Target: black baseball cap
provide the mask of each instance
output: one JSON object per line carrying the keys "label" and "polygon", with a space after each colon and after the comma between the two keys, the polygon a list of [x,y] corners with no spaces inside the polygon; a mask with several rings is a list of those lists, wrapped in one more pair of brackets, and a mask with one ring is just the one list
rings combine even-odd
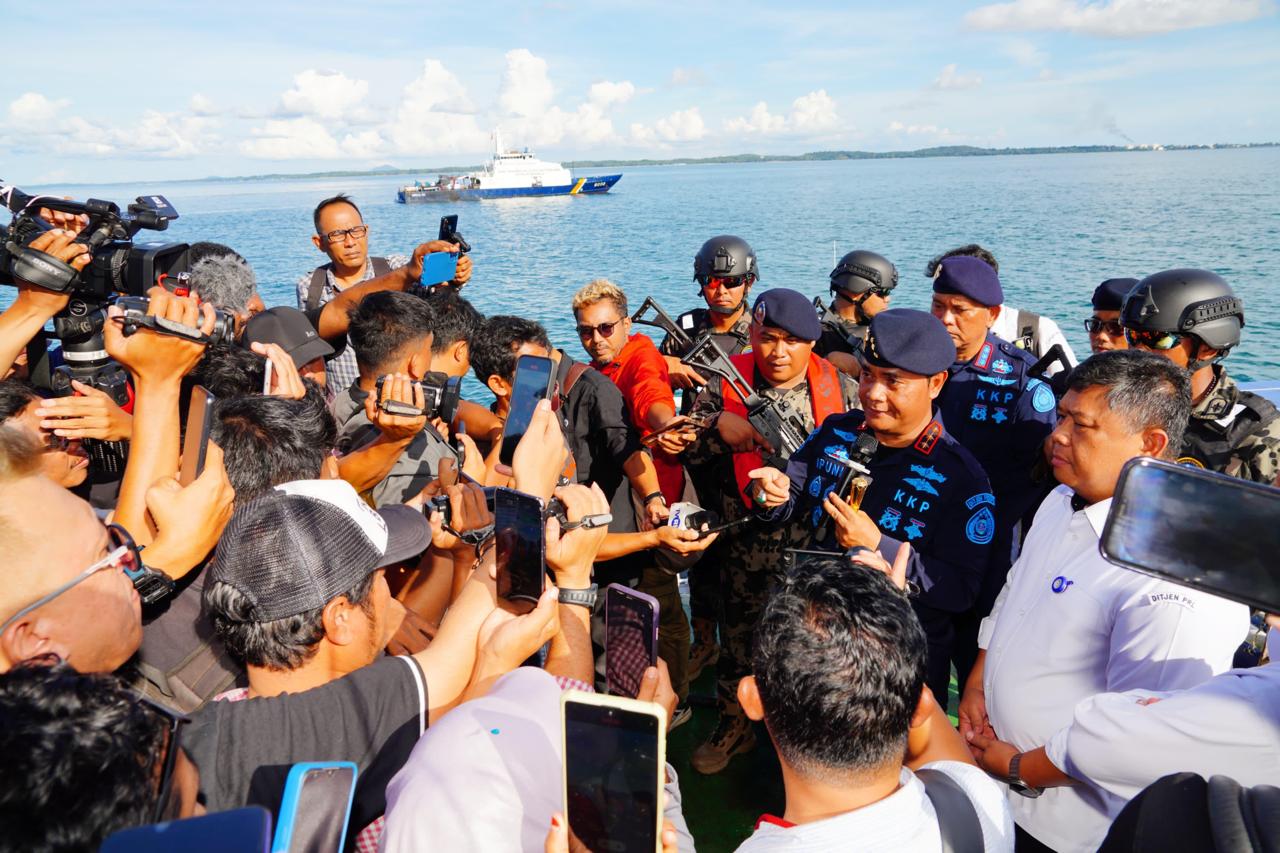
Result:
{"label": "black baseball cap", "polygon": [[430,545],[431,526],[422,513],[402,504],[375,510],[362,500],[350,484],[341,480],[303,480],[284,484],[238,508],[221,536],[210,571],[210,581],[230,584],[253,604],[252,622],[269,622],[322,608],[332,599],[352,589],[373,571],[420,554]]}
{"label": "black baseball cap", "polygon": [[315,327],[302,311],[286,306],[277,306],[258,313],[249,319],[244,329],[243,342],[246,347],[253,343],[275,343],[290,355],[298,368],[318,358],[328,358],[336,352],[318,333]]}

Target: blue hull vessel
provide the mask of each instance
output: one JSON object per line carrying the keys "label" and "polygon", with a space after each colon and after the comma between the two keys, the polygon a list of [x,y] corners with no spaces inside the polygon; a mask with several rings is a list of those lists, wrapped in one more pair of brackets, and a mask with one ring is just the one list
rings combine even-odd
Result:
{"label": "blue hull vessel", "polygon": [[438,184],[406,186],[397,192],[397,202],[405,203],[457,202],[455,201],[541,196],[602,194],[609,191],[621,178],[621,174],[578,178],[571,183],[552,186],[502,187],[493,188],[475,187],[442,186]]}

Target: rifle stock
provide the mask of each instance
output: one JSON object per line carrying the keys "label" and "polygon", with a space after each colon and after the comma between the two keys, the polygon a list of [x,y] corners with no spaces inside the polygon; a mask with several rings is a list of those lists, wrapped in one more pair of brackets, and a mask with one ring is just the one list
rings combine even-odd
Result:
{"label": "rifle stock", "polygon": [[[686,352],[694,345],[694,341],[652,297],[647,297],[642,305],[631,317],[632,322],[657,328],[664,330],[681,349]],[[654,315],[654,319],[646,319],[645,314],[652,311]]]}

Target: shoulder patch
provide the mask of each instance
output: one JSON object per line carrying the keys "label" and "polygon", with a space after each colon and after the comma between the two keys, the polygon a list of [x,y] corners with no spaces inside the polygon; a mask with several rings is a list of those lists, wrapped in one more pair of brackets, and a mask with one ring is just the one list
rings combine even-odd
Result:
{"label": "shoulder patch", "polygon": [[989,544],[993,539],[995,527],[994,515],[988,507],[983,506],[971,516],[966,524],[965,531],[966,537],[975,544],[982,545]]}
{"label": "shoulder patch", "polygon": [[684,314],[680,318],[680,327],[687,330],[693,330],[695,327],[695,318],[692,312]]}
{"label": "shoulder patch", "polygon": [[978,354],[973,361],[973,365],[977,368],[983,370],[987,370],[991,362],[994,352],[994,348],[990,341],[984,343]]}
{"label": "shoulder patch", "polygon": [[1032,405],[1035,411],[1042,413],[1053,411],[1056,406],[1056,399],[1050,387],[1041,380],[1033,378],[1028,381],[1027,390],[1032,390]]}
{"label": "shoulder patch", "polygon": [[995,506],[995,499],[993,494],[988,492],[979,493],[966,500],[965,504],[967,509],[973,509],[976,507],[984,505]]}
{"label": "shoulder patch", "polygon": [[914,448],[925,455],[929,455],[934,449],[943,433],[942,426],[934,419],[922,432],[913,445]]}

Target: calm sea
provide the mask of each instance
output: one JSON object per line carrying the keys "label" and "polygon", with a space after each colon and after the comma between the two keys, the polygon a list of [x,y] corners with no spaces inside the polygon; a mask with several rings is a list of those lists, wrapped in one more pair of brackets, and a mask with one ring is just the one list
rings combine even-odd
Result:
{"label": "calm sea", "polygon": [[211,240],[231,245],[252,261],[267,304],[293,304],[295,280],[324,259],[311,243],[313,205],[340,190],[356,198],[370,227],[373,254],[408,253],[416,243],[435,237],[440,215],[458,213],[461,231],[472,245],[476,271],[466,293],[482,312],[526,315],[545,323],[555,341],[578,354],[569,305],[573,291],[595,277],[607,277],[623,285],[636,307],[650,293],[674,314],[697,304],[690,260],[704,238],[721,233],[739,233],[756,248],[763,287],[787,286],[811,295],[824,294],[833,256],[855,248],[875,249],[897,263],[901,274],[894,305],[927,308],[930,290],[922,271],[928,258],[960,243],[979,242],[995,251],[1009,304],[1047,314],[1059,322],[1079,355],[1089,352],[1083,325],[1093,287],[1106,277],[1135,276],[1177,266],[1207,267],[1224,275],[1246,302],[1248,326],[1228,365],[1239,378],[1275,377],[1280,341],[1280,149],[779,163],[631,168],[609,195],[406,206],[395,203],[395,190],[408,176],[264,181],[213,181],[56,188],[79,199],[91,195],[124,202],[143,192],[165,194],[182,215],[165,236],[175,240]]}

